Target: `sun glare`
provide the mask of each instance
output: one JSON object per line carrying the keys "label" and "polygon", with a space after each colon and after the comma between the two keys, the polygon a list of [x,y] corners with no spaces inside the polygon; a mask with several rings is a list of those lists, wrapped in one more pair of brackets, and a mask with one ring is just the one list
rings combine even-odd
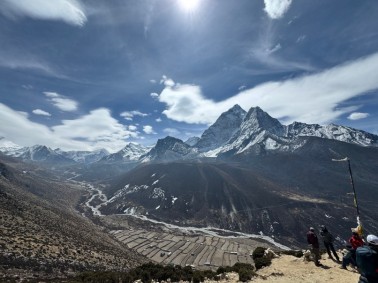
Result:
{"label": "sun glare", "polygon": [[178,0],[178,3],[181,9],[186,12],[193,12],[198,8],[200,0]]}

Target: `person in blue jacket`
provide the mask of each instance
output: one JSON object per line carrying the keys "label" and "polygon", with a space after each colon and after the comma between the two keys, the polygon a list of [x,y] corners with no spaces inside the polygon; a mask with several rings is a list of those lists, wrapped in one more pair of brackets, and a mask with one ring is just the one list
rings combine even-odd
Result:
{"label": "person in blue jacket", "polygon": [[358,283],[378,283],[378,237],[374,235],[368,235],[366,241],[367,239],[367,245],[362,246],[357,248],[356,253],[356,260],[358,269],[361,275],[360,276]]}

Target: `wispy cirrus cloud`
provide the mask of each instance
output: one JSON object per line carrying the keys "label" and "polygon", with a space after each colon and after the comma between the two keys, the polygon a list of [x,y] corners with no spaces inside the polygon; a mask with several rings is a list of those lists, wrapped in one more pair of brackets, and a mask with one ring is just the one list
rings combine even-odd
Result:
{"label": "wispy cirrus cloud", "polygon": [[15,70],[28,70],[26,71],[32,70],[45,75],[53,77],[61,78],[65,79],[67,77],[54,67],[50,64],[44,60],[38,57],[28,53],[28,51],[22,50],[18,50],[18,48],[16,48],[13,51],[0,49],[0,67],[8,68]]}
{"label": "wispy cirrus cloud", "polygon": [[52,115],[48,112],[40,109],[35,109],[31,112],[34,114],[44,116],[50,116]]}
{"label": "wispy cirrus cloud", "polygon": [[351,113],[347,118],[350,120],[358,120],[366,118],[369,116],[369,113],[355,112]]}
{"label": "wispy cirrus cloud", "polygon": [[126,120],[132,121],[135,116],[145,117],[149,115],[146,113],[141,112],[138,110],[134,110],[132,111],[125,111],[120,114],[120,116],[124,118]]}
{"label": "wispy cirrus cloud", "polygon": [[55,92],[43,92],[43,95],[44,93],[46,97],[48,97],[50,102],[56,107],[63,111],[72,112],[72,111],[76,111],[78,108],[78,103],[75,101],[66,97]]}
{"label": "wispy cirrus cloud", "polygon": [[282,17],[286,13],[290,6],[292,2],[292,0],[264,0],[265,7],[264,10],[271,19],[278,19]]}
{"label": "wispy cirrus cloud", "polygon": [[355,111],[359,107],[355,106],[341,108],[340,104],[354,97],[365,95],[367,91],[378,89],[378,82],[376,78],[378,71],[378,52],[374,54],[327,69],[320,72],[291,79],[280,81],[263,83],[252,88],[244,90],[230,98],[216,102],[205,97],[200,87],[195,85],[177,84],[173,86],[166,86],[159,96],[159,101],[166,104],[167,109],[162,112],[170,119],[182,122],[198,124],[212,124],[220,114],[237,104],[246,109],[255,106],[259,106],[272,115],[287,123],[298,121],[310,123],[327,123],[333,121],[342,115]]}
{"label": "wispy cirrus cloud", "polygon": [[86,23],[87,19],[84,10],[83,5],[79,1],[75,0],[56,0],[52,1],[48,0],[35,0],[31,1],[27,0],[3,0],[0,6],[0,12],[9,18],[17,19],[23,17],[30,17],[35,19],[48,20],[58,20],[63,21],[69,24],[77,26],[82,26]]}

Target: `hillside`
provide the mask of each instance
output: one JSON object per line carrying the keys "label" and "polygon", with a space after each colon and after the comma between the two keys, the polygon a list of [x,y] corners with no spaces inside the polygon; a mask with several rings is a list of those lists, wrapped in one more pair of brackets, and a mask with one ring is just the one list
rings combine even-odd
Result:
{"label": "hillside", "polygon": [[340,245],[349,236],[350,228],[356,225],[355,211],[347,164],[338,162],[332,162],[333,158],[349,157],[352,161],[355,184],[359,199],[362,220],[367,231],[376,231],[377,225],[375,220],[378,216],[371,199],[378,198],[378,180],[376,175],[378,147],[364,147],[343,142],[313,137],[302,138],[304,145],[293,152],[281,152],[239,155],[216,161],[201,160],[164,162],[143,164],[124,174],[109,184],[105,191],[109,200],[100,208],[104,214],[134,213],[145,215],[163,221],[173,223],[177,221],[185,225],[211,226],[220,228],[257,234],[261,232],[274,238],[290,246],[303,246],[303,233],[311,226],[326,225],[333,228],[340,240]]}
{"label": "hillside", "polygon": [[75,208],[83,192],[80,187],[61,183],[47,177],[43,180],[33,171],[20,171],[14,167],[23,167],[22,163],[15,162],[12,166],[0,161],[0,255],[1,259],[0,272],[4,276],[15,276],[19,278],[26,278],[35,276],[50,277],[64,276],[80,271],[101,269],[106,270],[114,270],[126,269],[137,265],[145,261],[145,259],[121,245],[107,234],[104,230],[79,214]]}

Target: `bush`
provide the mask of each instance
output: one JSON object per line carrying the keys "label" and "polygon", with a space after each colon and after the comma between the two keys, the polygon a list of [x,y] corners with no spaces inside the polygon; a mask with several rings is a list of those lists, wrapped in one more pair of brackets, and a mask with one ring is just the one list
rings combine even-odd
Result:
{"label": "bush", "polygon": [[224,267],[219,267],[216,273],[219,274],[230,272],[235,272],[239,274],[239,280],[244,282],[250,280],[251,280],[252,277],[256,275],[253,265],[245,263],[241,263],[239,262],[234,265],[235,266],[229,267],[230,266]]}
{"label": "bush", "polygon": [[264,255],[264,251],[265,253],[266,248],[260,247],[258,247],[253,251],[252,256],[253,260],[254,260],[258,258],[262,258]]}
{"label": "bush", "polygon": [[269,266],[271,263],[271,259],[264,257],[259,257],[261,258],[257,258],[254,260],[256,269],[257,270],[261,269],[263,267]]}

